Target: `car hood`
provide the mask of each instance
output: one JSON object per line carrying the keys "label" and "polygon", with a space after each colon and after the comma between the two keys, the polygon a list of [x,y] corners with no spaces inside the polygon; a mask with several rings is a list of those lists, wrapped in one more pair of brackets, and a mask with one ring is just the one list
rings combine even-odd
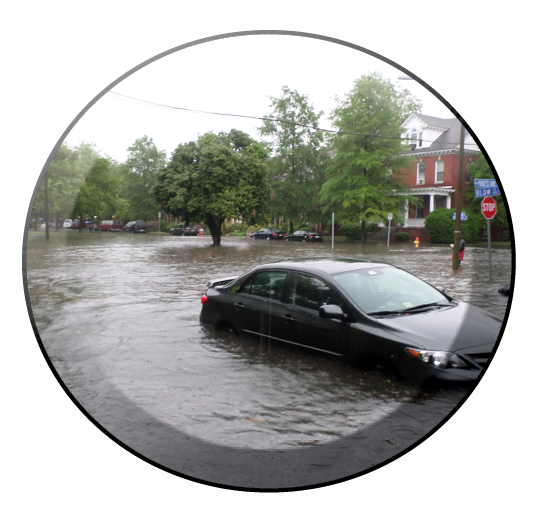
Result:
{"label": "car hood", "polygon": [[404,341],[409,342],[411,346],[431,350],[457,351],[484,345],[491,350],[491,346],[496,342],[502,326],[502,320],[496,316],[484,310],[469,304],[461,302],[456,306],[443,308],[439,310],[423,312],[395,317],[379,318],[378,322],[381,328],[388,333],[399,337]]}

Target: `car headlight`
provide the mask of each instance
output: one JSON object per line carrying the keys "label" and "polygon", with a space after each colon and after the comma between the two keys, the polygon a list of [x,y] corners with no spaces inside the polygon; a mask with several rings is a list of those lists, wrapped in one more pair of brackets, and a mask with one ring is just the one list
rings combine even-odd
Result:
{"label": "car headlight", "polygon": [[419,350],[411,348],[407,348],[406,351],[412,356],[422,361],[423,362],[438,368],[467,368],[468,366],[466,362],[460,357],[454,353],[442,351]]}

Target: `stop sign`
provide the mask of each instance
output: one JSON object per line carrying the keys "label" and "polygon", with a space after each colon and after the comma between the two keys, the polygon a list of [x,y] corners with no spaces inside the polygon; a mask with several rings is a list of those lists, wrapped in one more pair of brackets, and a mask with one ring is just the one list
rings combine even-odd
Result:
{"label": "stop sign", "polygon": [[492,197],[488,196],[483,199],[481,205],[481,209],[482,213],[487,220],[494,218],[497,212],[497,205],[495,200]]}

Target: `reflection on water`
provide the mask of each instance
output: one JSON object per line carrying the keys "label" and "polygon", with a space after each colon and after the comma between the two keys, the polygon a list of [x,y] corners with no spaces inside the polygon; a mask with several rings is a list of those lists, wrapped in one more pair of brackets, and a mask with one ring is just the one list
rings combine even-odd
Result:
{"label": "reflection on water", "polygon": [[480,306],[503,318],[509,301],[496,292],[500,284],[511,279],[511,250],[498,248],[492,251],[493,282],[489,282],[487,249],[468,247],[462,267],[453,274],[450,247],[361,246],[357,243],[337,243],[333,253],[329,241],[317,244],[225,238],[220,248],[210,246],[210,237],[171,237],[160,235],[78,234],[66,232],[52,235],[47,246],[41,234],[30,234],[27,253],[28,285],[32,310],[43,343],[58,373],[78,401],[99,422],[106,406],[113,401],[111,389],[161,423],[206,441],[232,447],[256,449],[284,449],[332,442],[371,426],[407,403],[425,406],[414,423],[406,417],[392,426],[383,438],[400,451],[401,442],[421,437],[448,415],[464,395],[465,390],[437,390],[422,393],[412,385],[372,372],[363,372],[336,358],[297,350],[200,326],[200,300],[208,279],[230,274],[239,274],[256,265],[294,257],[347,256],[395,264],[415,274],[457,298]]}

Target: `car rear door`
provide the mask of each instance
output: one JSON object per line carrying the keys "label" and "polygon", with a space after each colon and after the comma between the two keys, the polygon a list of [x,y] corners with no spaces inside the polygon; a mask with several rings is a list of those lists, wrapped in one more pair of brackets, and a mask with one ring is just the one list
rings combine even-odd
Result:
{"label": "car rear door", "polygon": [[284,325],[289,331],[289,341],[307,347],[322,351],[341,355],[345,354],[349,332],[349,324],[341,320],[320,318],[319,313],[320,306],[328,304],[338,305],[345,311],[347,310],[341,297],[329,284],[318,277],[300,272],[293,272],[288,283],[282,317]]}
{"label": "car rear door", "polygon": [[281,313],[283,305],[281,298],[287,275],[287,271],[281,270],[262,270],[255,273],[240,287],[232,302],[232,317],[236,327],[242,331],[272,338],[280,334],[279,330],[280,324],[277,318]]}

